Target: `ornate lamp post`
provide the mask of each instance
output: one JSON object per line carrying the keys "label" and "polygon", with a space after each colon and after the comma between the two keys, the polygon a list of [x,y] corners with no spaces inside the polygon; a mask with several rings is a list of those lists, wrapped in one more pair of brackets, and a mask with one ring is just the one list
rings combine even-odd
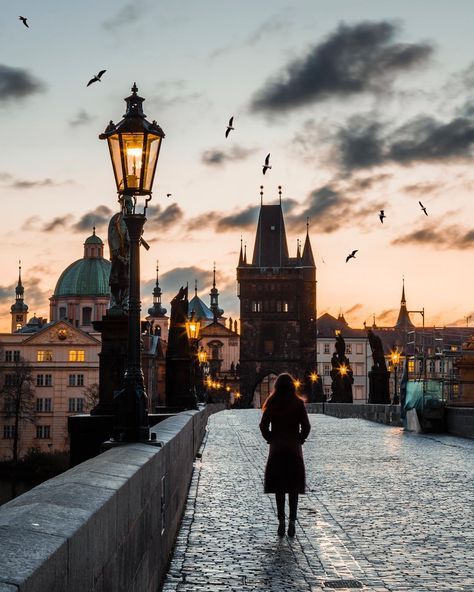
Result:
{"label": "ornate lamp post", "polygon": [[[130,243],[127,363],[124,379],[124,388],[118,392],[115,398],[118,410],[117,423],[114,436],[120,441],[128,442],[149,440],[149,432],[147,412],[147,396],[145,391],[140,353],[140,247],[144,225],[146,221],[146,210],[151,197],[153,183],[162,140],[166,136],[156,121],[150,123],[143,112],[142,104],[144,99],[137,94],[138,88],[134,82],[131,95],[125,99],[127,105],[126,112],[121,121],[115,125],[111,120],[99,139],[107,139],[123,218],[129,234]],[[142,208],[139,205],[139,198],[143,198]]]}
{"label": "ornate lamp post", "polygon": [[319,378],[318,373],[314,371],[310,373],[311,389],[311,401],[313,402],[315,399],[315,385]]}
{"label": "ornate lamp post", "polygon": [[400,353],[396,350],[391,353],[390,357],[393,368],[394,374],[394,394],[392,404],[397,405],[400,403],[398,392],[397,376],[398,366],[400,359]]}
{"label": "ornate lamp post", "polygon": [[200,321],[196,319],[194,311],[192,311],[191,316],[185,324],[187,334],[190,346],[191,354],[191,362],[190,366],[191,378],[191,386],[193,399],[197,407],[197,391],[199,390],[197,387],[197,381],[198,369],[196,366],[200,366],[198,350],[198,345],[200,337],[200,333],[201,325]]}

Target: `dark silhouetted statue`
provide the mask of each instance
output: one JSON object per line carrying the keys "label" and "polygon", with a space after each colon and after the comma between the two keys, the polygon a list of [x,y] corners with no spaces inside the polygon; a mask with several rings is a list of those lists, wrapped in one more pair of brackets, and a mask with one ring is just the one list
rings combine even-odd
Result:
{"label": "dark silhouetted statue", "polygon": [[172,299],[171,304],[170,326],[166,356],[166,400],[167,406],[176,407],[183,410],[197,408],[197,401],[191,378],[193,360],[191,354],[190,347],[185,324],[188,319],[188,288],[181,287],[177,295]]}
{"label": "dark silhouetted statue", "polygon": [[330,373],[332,379],[332,383],[331,387],[332,391],[331,402],[336,403],[353,403],[352,386],[354,380],[352,371],[349,360],[345,354],[346,348],[344,339],[341,333],[336,334],[335,351],[331,359],[332,369]]}
{"label": "dark silhouetted statue", "polygon": [[123,212],[121,211],[112,216],[108,228],[108,240],[110,252],[111,268],[109,282],[111,293],[110,314],[122,314],[128,311],[129,303],[129,259],[130,241],[128,231],[123,216]]}
{"label": "dark silhouetted statue", "polygon": [[371,348],[373,361],[372,369],[368,372],[369,380],[369,393],[368,402],[375,404],[390,404],[389,381],[390,373],[387,369],[382,342],[379,336],[369,329],[367,333],[369,344]]}

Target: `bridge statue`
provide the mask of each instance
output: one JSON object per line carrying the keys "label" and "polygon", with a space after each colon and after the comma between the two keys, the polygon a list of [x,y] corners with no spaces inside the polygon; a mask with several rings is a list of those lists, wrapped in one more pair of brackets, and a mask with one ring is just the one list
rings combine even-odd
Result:
{"label": "bridge statue", "polygon": [[380,337],[374,333],[370,328],[367,332],[368,339],[372,354],[373,362],[372,369],[368,372],[369,380],[369,391],[368,402],[375,404],[390,404],[389,381],[390,373],[387,369],[382,342]]}
{"label": "bridge statue", "polygon": [[332,395],[330,401],[336,403],[353,403],[352,386],[354,380],[350,362],[345,353],[346,351],[345,341],[341,333],[336,334],[335,351],[331,359],[332,369],[330,375],[332,379],[332,386],[331,384]]}

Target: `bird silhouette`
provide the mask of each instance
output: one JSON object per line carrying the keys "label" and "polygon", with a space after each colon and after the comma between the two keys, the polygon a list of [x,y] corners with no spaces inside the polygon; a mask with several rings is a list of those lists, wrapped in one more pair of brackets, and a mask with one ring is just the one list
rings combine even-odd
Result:
{"label": "bird silhouette", "polygon": [[19,20],[21,20],[26,27],[29,28],[29,26],[27,22],[27,18],[22,16],[18,16]]}
{"label": "bird silhouette", "polygon": [[172,194],[171,193],[167,193],[166,196],[167,198],[168,196],[168,198],[172,196]]}
{"label": "bird silhouette", "polygon": [[229,120],[229,122],[225,133],[225,137],[227,138],[230,132],[230,131],[235,129],[233,126],[233,121],[234,117],[232,116]]}
{"label": "bird silhouette", "polygon": [[87,87],[94,83],[95,82],[101,81],[101,79],[102,75],[107,71],[105,70],[101,70],[99,73],[92,78],[90,80],[87,85]]}
{"label": "bird silhouette", "polygon": [[355,258],[355,254],[359,251],[357,250],[353,250],[351,254],[346,257],[346,264],[351,258]]}
{"label": "bird silhouette", "polygon": [[265,175],[267,169],[271,169],[272,167],[273,166],[269,165],[270,157],[270,153],[266,156],[264,165],[262,167],[263,174]]}
{"label": "bird silhouette", "polygon": [[383,219],[387,217],[386,216],[384,213],[384,210],[380,210],[379,217],[380,220],[383,225]]}
{"label": "bird silhouette", "polygon": [[420,205],[421,209],[425,214],[427,217],[428,215],[425,205],[424,207],[421,201],[419,201],[419,205]]}

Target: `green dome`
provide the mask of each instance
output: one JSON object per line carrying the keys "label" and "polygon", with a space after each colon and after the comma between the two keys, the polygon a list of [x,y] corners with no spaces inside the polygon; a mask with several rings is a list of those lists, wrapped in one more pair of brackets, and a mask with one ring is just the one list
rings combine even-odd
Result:
{"label": "green dome", "polygon": [[86,239],[85,244],[98,244],[102,245],[103,243],[103,242],[94,232],[94,234],[90,236]]}
{"label": "green dome", "polygon": [[[54,296],[110,296],[109,278],[111,265],[109,261],[103,258],[88,258],[86,259],[80,259],[71,264],[61,275],[56,285]],[[89,238],[98,238],[94,236]]]}

